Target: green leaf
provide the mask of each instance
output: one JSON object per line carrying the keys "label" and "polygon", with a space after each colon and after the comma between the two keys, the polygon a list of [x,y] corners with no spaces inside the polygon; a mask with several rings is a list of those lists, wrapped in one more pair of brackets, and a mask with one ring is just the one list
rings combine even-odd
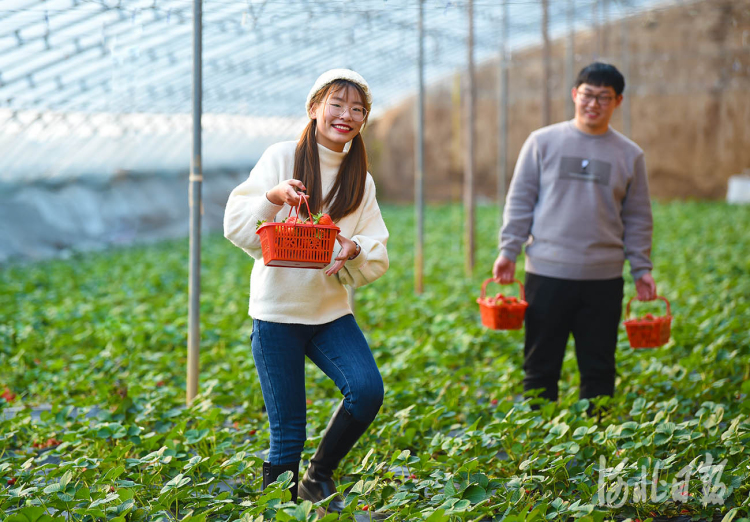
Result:
{"label": "green leaf", "polygon": [[107,504],[114,501],[119,499],[118,493],[114,492],[108,494],[103,498],[93,502],[89,505],[89,509],[92,509],[102,505]]}
{"label": "green leaf", "polygon": [[209,429],[204,429],[198,430],[192,429],[185,432],[185,440],[187,444],[195,444],[199,442],[205,438],[209,433]]}
{"label": "green leaf", "polygon": [[108,471],[104,476],[103,480],[108,481],[113,481],[117,479],[125,470],[124,466],[120,465],[113,468]]}
{"label": "green leaf", "polygon": [[160,491],[160,495],[174,489],[178,489],[190,483],[191,479],[190,477],[187,477],[182,474],[179,474],[165,484]]}
{"label": "green leaf", "polygon": [[487,498],[487,494],[485,489],[478,485],[471,485],[462,493],[462,498],[469,500],[473,504],[479,503]]}
{"label": "green leaf", "polygon": [[43,507],[36,507],[23,507],[18,513],[12,514],[7,518],[6,517],[5,522],[44,522],[52,518],[47,514],[47,510]]}

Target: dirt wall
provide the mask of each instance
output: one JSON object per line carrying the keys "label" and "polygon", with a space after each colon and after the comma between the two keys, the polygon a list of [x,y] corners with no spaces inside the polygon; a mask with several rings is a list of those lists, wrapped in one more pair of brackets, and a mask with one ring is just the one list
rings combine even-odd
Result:
{"label": "dirt wall", "polygon": [[[575,36],[575,73],[595,59],[612,63],[625,73],[627,102],[616,111],[611,125],[622,132],[628,130],[624,117],[629,110],[630,135],[645,151],[652,195],[657,198],[724,198],[728,178],[750,167],[750,0],[706,0],[654,10],[599,26],[598,30],[579,31]],[[425,192],[428,200],[459,200],[462,192],[464,139],[461,93],[462,79],[457,75],[427,89],[425,124]],[[378,184],[379,197],[395,201],[413,198],[414,146],[414,102],[412,98],[372,123],[365,133],[372,170]],[[542,125],[542,68],[541,49],[537,47],[513,53],[509,68],[509,127],[507,167],[509,180],[519,151],[529,133]],[[497,194],[498,150],[498,63],[486,63],[478,68],[476,76],[476,188],[478,200],[493,200]],[[572,109],[569,86],[565,80],[566,38],[552,42],[552,122],[564,120]]]}

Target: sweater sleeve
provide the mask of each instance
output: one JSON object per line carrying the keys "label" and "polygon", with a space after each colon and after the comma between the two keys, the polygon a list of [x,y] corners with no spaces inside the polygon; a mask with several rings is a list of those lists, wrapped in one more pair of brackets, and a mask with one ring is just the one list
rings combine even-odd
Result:
{"label": "sweater sleeve", "polygon": [[644,157],[642,153],[637,157],[634,166],[634,176],[628,187],[622,206],[622,219],[624,226],[624,235],[623,240],[626,258],[629,262],[632,276],[636,281],[652,269],[653,265],[650,259],[652,240],[653,222],[650,198]]}
{"label": "sweater sleeve", "polygon": [[341,283],[355,288],[371,283],[383,275],[389,267],[389,261],[386,246],[389,234],[376,199],[376,192],[374,182],[368,173],[367,188],[362,205],[363,209],[351,239],[359,244],[361,248],[360,254],[354,260],[348,260],[337,274]]}
{"label": "sweater sleeve", "polygon": [[540,163],[538,147],[533,134],[525,142],[519,154],[510,186],[503,215],[503,224],[500,234],[500,253],[514,262],[517,258],[524,243],[528,240],[531,230],[535,206],[538,200],[540,179]]}
{"label": "sweater sleeve", "polygon": [[257,259],[262,259],[262,254],[259,237],[256,233],[257,222],[261,220],[273,221],[277,213],[282,209],[282,205],[275,205],[267,199],[266,192],[278,184],[282,178],[283,163],[272,147],[265,152],[252,170],[248,178],[231,192],[227,202],[224,217],[224,235],[235,245],[245,250],[248,254]]}

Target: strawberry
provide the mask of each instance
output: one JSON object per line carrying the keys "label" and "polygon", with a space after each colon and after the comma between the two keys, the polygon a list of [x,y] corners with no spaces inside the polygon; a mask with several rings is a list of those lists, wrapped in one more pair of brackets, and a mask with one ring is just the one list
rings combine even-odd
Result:
{"label": "strawberry", "polygon": [[16,397],[16,393],[11,392],[6,386],[4,392],[0,395],[5,401],[9,403],[14,401]]}
{"label": "strawberry", "polygon": [[321,212],[313,216],[313,223],[320,225],[333,225],[333,222],[330,216],[326,213]]}
{"label": "strawberry", "polygon": [[266,224],[266,220],[258,220],[256,224],[256,230],[258,230],[265,222]]}

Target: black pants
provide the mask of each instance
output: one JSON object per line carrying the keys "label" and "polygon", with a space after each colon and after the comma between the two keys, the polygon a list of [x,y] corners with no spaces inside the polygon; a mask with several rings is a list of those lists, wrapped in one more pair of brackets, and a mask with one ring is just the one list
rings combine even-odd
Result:
{"label": "black pants", "polygon": [[580,375],[580,398],[592,398],[597,396],[614,394],[615,376],[615,354],[619,323],[621,318],[624,281],[622,277],[609,280],[571,280],[554,278],[526,273],[526,298],[529,304],[525,315],[524,390],[544,389],[539,396],[553,401],[558,398],[558,385],[566,346],[570,333],[574,335],[576,354]]}

